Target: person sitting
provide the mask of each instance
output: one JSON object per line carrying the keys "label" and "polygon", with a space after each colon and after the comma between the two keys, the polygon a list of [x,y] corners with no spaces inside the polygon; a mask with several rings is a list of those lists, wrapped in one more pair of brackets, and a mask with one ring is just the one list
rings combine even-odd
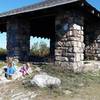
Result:
{"label": "person sitting", "polygon": [[4,69],[5,72],[5,76],[6,78],[11,80],[12,79],[12,75],[16,72],[16,69],[10,61],[7,66],[8,67]]}
{"label": "person sitting", "polygon": [[23,76],[28,75],[30,72],[29,73],[30,69],[30,64],[28,63],[24,64],[23,65],[20,70],[20,71],[22,75]]}

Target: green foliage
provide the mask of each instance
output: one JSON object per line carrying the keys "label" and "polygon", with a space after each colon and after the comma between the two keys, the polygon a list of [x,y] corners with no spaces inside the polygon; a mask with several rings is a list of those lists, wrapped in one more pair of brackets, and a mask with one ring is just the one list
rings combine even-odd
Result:
{"label": "green foliage", "polygon": [[0,55],[6,55],[7,51],[6,49],[0,48]]}
{"label": "green foliage", "polygon": [[4,62],[0,62],[0,68],[1,68],[6,64]]}
{"label": "green foliage", "polygon": [[40,41],[40,44],[37,42],[33,44],[31,50],[30,50],[32,55],[35,56],[41,56],[41,57],[49,55],[49,46],[48,48],[46,43],[42,41],[41,43]]}
{"label": "green foliage", "polygon": [[31,50],[30,50],[32,55],[38,55],[39,50],[38,49],[38,42],[37,42],[33,44]]}

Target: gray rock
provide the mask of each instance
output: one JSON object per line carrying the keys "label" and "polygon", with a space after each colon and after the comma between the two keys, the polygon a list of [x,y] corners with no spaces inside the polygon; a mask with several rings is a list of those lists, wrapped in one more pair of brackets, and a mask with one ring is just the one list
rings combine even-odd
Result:
{"label": "gray rock", "polygon": [[35,84],[40,87],[42,87],[40,88],[51,86],[49,85],[56,86],[60,86],[61,82],[61,80],[55,77],[50,76],[46,74],[40,73],[42,74],[39,74],[35,75],[31,81],[32,84],[34,85]]}

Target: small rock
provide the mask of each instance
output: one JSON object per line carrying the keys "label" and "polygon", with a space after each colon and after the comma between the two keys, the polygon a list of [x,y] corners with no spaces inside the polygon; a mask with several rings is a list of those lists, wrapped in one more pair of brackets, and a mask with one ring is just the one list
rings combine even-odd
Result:
{"label": "small rock", "polygon": [[40,72],[41,70],[41,68],[37,67],[35,69],[36,72]]}
{"label": "small rock", "polygon": [[38,95],[36,94],[32,94],[30,98],[31,98],[31,99],[36,97]]}
{"label": "small rock", "polygon": [[12,98],[15,97],[19,96],[23,94],[24,93],[20,92],[15,94],[12,96]]}
{"label": "small rock", "polygon": [[11,90],[11,94],[15,93],[14,92],[14,90]]}
{"label": "small rock", "polygon": [[27,97],[23,98],[19,99],[21,100],[29,100],[29,98]]}
{"label": "small rock", "polygon": [[85,85],[82,83],[78,85],[81,87],[83,87]]}
{"label": "small rock", "polygon": [[68,90],[64,90],[63,93],[67,95],[72,93],[72,92]]}

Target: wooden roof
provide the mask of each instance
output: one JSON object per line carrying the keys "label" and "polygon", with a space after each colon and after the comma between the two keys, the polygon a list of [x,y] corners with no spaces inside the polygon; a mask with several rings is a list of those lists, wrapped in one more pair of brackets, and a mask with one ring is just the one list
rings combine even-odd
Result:
{"label": "wooden roof", "polygon": [[31,12],[39,10],[44,10],[45,9],[54,7],[63,5],[77,2],[81,2],[80,3],[81,6],[85,6],[89,8],[87,9],[91,9],[89,10],[94,14],[95,12],[96,16],[100,17],[100,12],[98,11],[84,0],[45,0],[39,3],[34,4],[20,8],[12,10],[2,13],[0,13],[0,17],[2,18],[3,17],[7,17],[13,15],[20,14],[24,13]]}

